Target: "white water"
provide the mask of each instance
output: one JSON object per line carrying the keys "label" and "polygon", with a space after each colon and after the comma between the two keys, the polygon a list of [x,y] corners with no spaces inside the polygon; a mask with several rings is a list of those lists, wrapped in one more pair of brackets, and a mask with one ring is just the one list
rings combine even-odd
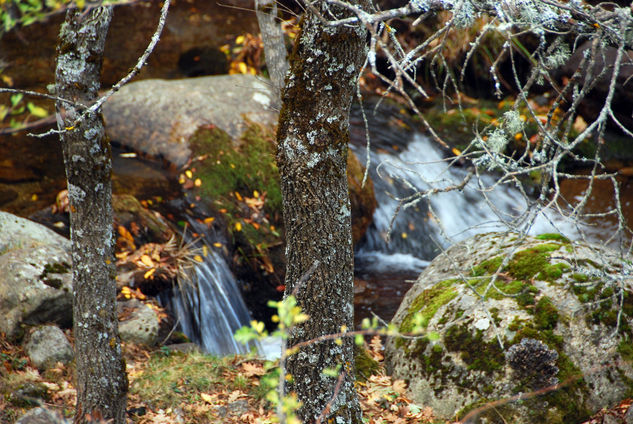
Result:
{"label": "white water", "polygon": [[[508,229],[508,223],[512,222],[514,227],[531,234],[555,232],[574,237],[575,229],[572,225],[553,212],[539,213],[530,227],[527,221],[518,219],[529,208],[527,201],[518,189],[505,185],[490,190],[484,189],[495,185],[495,176],[485,174],[479,181],[474,177],[463,190],[438,193],[410,208],[401,210],[395,219],[388,244],[387,234],[398,203],[392,196],[404,197],[415,192],[457,185],[465,178],[466,170],[457,166],[449,166],[436,144],[423,135],[416,133],[410,143],[404,145],[399,154],[379,153],[372,152],[370,172],[374,185],[378,206],[373,217],[373,222],[366,235],[366,242],[361,246],[356,255],[359,263],[379,267],[378,261],[383,262],[387,271],[398,263],[406,269],[418,270],[425,265],[421,260],[431,260],[440,250],[475,234]],[[355,146],[354,150],[360,158],[365,158],[365,148]]]}
{"label": "white water", "polygon": [[240,327],[250,325],[250,316],[238,288],[237,283],[224,259],[209,248],[203,263],[198,264],[189,272],[193,283],[185,287],[184,294],[178,289],[174,289],[174,294],[170,301],[183,333],[193,341],[199,345],[208,353],[219,355],[225,355],[248,352],[252,346],[247,346],[235,341],[233,335]]}

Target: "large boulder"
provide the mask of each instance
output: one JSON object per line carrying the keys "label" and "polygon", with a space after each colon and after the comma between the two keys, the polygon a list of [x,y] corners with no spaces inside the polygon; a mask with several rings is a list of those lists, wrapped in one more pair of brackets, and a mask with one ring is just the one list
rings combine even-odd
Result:
{"label": "large boulder", "polygon": [[276,122],[276,113],[268,107],[273,104],[273,96],[268,83],[263,78],[250,75],[222,75],[176,80],[143,80],[126,85],[106,102],[103,109],[107,133],[111,139],[136,150],[154,156],[160,156],[179,167],[186,164],[192,153],[188,141],[198,128],[205,126],[214,126],[228,133],[233,139],[237,139],[246,129],[246,120],[263,124],[270,125]]}
{"label": "large boulder", "polygon": [[23,334],[23,326],[45,323],[55,323],[66,327],[72,325],[72,276],[70,270],[71,259],[70,254],[70,241],[41,225],[25,219],[0,211],[0,332],[4,332],[9,338],[20,338]]}
{"label": "large boulder", "polygon": [[[393,324],[403,333],[422,328],[424,336],[416,338],[393,337],[387,341],[386,352],[389,370],[395,377],[407,380],[414,400],[432,408],[438,416],[446,419],[461,418],[480,407],[478,418],[468,422],[497,423],[579,423],[592,411],[612,406],[633,391],[633,282],[630,276],[631,257],[623,257],[608,249],[570,241],[560,235],[550,234],[519,240],[516,235],[491,233],[474,237],[456,245],[437,257],[423,273],[407,294],[393,320]],[[487,409],[486,405],[501,399],[508,399]]]}

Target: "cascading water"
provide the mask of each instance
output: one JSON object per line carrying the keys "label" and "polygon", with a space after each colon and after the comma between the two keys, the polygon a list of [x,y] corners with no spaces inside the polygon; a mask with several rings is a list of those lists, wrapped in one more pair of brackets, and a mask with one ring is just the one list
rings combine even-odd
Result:
{"label": "cascading water", "polygon": [[226,355],[238,353],[245,353],[254,348],[261,350],[258,343],[244,345],[235,341],[234,334],[240,327],[250,325],[250,315],[243,300],[235,279],[223,257],[216,253],[208,244],[212,243],[213,234],[208,234],[207,230],[193,219],[189,219],[189,224],[199,234],[205,235],[203,239],[198,242],[200,248],[204,248],[207,254],[203,255],[203,262],[195,264],[191,269],[187,270],[189,278],[182,282],[180,288],[174,288],[172,296],[163,300],[170,305],[183,333],[209,353],[217,355]]}
{"label": "cascading water", "polygon": [[[395,116],[382,112],[368,121],[372,144],[370,172],[378,205],[373,217],[373,221],[356,253],[356,275],[366,282],[366,306],[357,305],[357,316],[368,316],[370,312],[378,312],[384,319],[390,319],[410,284],[407,280],[415,278],[442,249],[457,241],[478,233],[507,229],[504,222],[510,221],[528,207],[526,200],[517,189],[506,185],[484,192],[479,187],[493,187],[496,178],[490,174],[482,176],[479,184],[473,180],[461,190],[439,193],[413,207],[401,210],[394,220],[388,244],[387,234],[398,203],[392,196],[401,197],[412,194],[414,190],[427,190],[431,187],[441,188],[461,182],[468,171],[457,166],[449,166],[439,146],[421,134],[389,124]],[[177,290],[169,301],[184,333],[208,352],[221,355],[244,352],[251,349],[234,341],[233,335],[238,328],[249,324],[250,319],[235,280],[223,258],[208,248],[209,253],[191,274],[195,284],[181,292]],[[560,232],[569,236],[575,234],[573,226],[553,214],[537,216],[530,229],[529,233]],[[352,148],[363,163],[366,156],[364,141],[364,128],[356,108],[351,119]],[[205,234],[206,227],[191,219],[190,224],[196,233]],[[208,243],[213,243],[213,234],[206,234]]]}
{"label": "cascading water", "polygon": [[[450,166],[438,145],[424,135],[414,132],[386,135],[381,132],[379,140],[374,140],[374,134],[370,124],[370,137],[374,145],[370,154],[371,162],[369,174],[373,181],[378,206],[373,216],[373,222],[366,233],[365,241],[357,250],[357,268],[378,267],[389,270],[398,267],[419,271],[442,249],[475,234],[508,229],[506,224],[521,214],[529,207],[525,198],[518,189],[506,185],[498,186],[490,190],[482,190],[481,187],[493,187],[496,179],[494,175],[483,175],[477,182],[475,177],[462,189],[438,193],[412,207],[400,211],[393,220],[399,202],[393,197],[405,197],[417,191],[426,191],[432,188],[441,189],[459,184],[467,174],[467,170],[459,166]],[[575,234],[575,228],[555,213],[537,215],[528,232],[533,235],[548,232],[560,232],[568,235]],[[358,141],[351,146],[361,160],[366,159],[366,147]]]}

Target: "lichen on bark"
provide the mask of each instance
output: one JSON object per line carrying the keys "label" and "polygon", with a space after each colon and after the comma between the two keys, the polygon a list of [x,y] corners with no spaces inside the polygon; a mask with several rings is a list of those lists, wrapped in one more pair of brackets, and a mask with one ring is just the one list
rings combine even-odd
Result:
{"label": "lichen on bark", "polygon": [[62,133],[61,140],[69,192],[73,270],[73,319],[75,344],[77,399],[76,423],[86,422],[88,418],[101,416],[115,424],[125,423],[127,381],[118,332],[114,259],[114,241],[112,231],[111,153],[100,113],[91,113],[80,119],[85,107],[97,99],[105,40],[112,14],[112,7],[99,7],[85,10],[70,9],[61,28],[56,71],[56,94],[60,97],[77,102],[73,104],[58,102],[56,106],[58,126]]}

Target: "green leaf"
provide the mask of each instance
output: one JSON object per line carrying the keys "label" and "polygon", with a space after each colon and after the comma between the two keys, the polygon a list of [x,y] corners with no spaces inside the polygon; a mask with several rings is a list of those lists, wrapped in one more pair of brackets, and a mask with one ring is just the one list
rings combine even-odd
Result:
{"label": "green leaf", "polygon": [[438,332],[432,331],[425,336],[429,339],[427,340],[431,341],[431,342],[439,340],[440,336]]}
{"label": "green leaf", "polygon": [[23,98],[23,94],[18,94],[20,93],[12,95],[11,96],[10,98],[11,104],[14,108]]}
{"label": "green leaf", "polygon": [[359,346],[363,345],[364,341],[364,338],[362,334],[356,334],[355,337],[355,343],[358,347]]}
{"label": "green leaf", "polygon": [[47,110],[34,104],[30,102],[28,104],[27,102],[27,107],[30,113],[35,116],[39,118],[44,118],[48,116],[49,114]]}
{"label": "green leaf", "polygon": [[252,340],[257,339],[257,334],[253,328],[249,327],[243,326],[235,332],[234,337],[237,342],[244,344],[246,344]]}
{"label": "green leaf", "polygon": [[3,121],[7,115],[9,111],[8,107],[5,105],[0,105],[0,121]]}
{"label": "green leaf", "polygon": [[338,377],[338,376],[340,373],[341,366],[340,364],[333,368],[324,368],[322,372],[323,375],[334,378]]}

